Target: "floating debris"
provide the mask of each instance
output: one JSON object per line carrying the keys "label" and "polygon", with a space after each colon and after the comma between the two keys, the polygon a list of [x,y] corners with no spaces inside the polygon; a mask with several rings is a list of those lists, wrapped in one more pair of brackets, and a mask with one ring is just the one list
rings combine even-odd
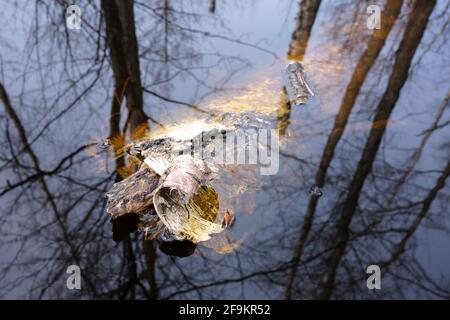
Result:
{"label": "floating debris", "polygon": [[111,145],[111,141],[107,138],[102,139],[100,142],[99,141],[96,145],[97,149],[104,150],[108,149]]}
{"label": "floating debris", "polygon": [[287,65],[286,70],[286,86],[289,99],[292,105],[296,106],[297,105],[305,104],[310,97],[315,96],[305,79],[305,73],[304,68],[302,64],[298,62],[292,62]]}
{"label": "floating debris", "polygon": [[312,196],[318,197],[322,196],[323,192],[322,191],[318,186],[314,185],[312,186],[311,186],[309,190],[309,194]]}

